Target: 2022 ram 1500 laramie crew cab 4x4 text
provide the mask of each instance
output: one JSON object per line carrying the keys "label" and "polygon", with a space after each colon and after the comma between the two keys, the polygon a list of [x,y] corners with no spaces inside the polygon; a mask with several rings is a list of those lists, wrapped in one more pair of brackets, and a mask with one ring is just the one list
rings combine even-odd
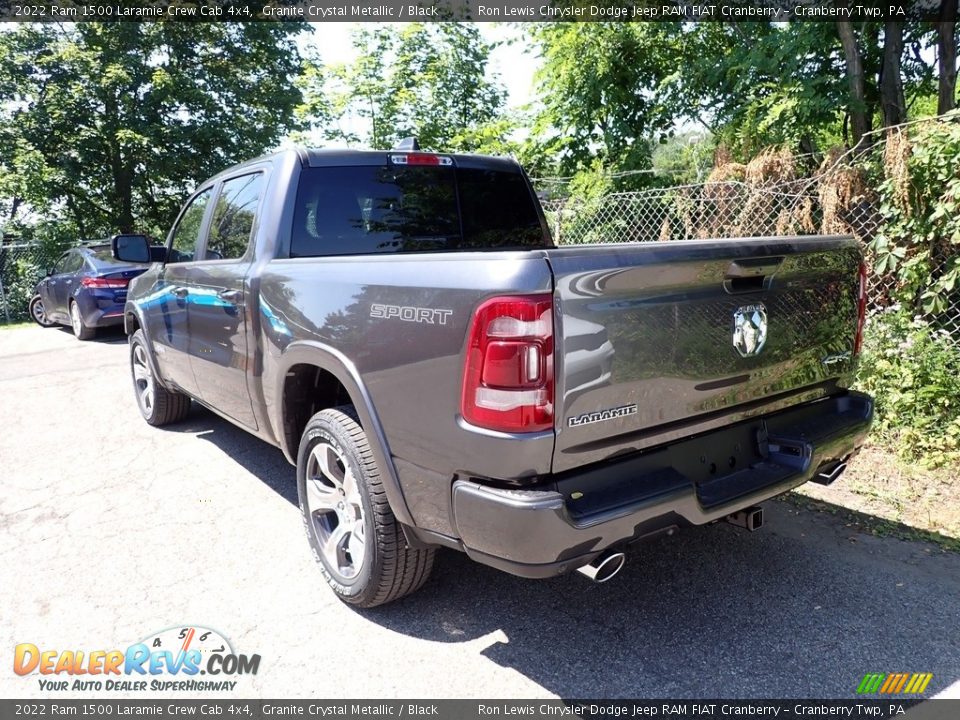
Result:
{"label": "2022 ram 1500 laramie crew cab 4x4 text", "polygon": [[682,526],[729,519],[752,526],[761,519],[756,504],[811,480],[835,480],[866,435],[872,416],[871,398],[849,390],[861,338],[865,306],[865,275],[860,251],[852,239],[833,237],[704,240],[554,247],[539,203],[521,167],[509,159],[405,151],[289,150],[235,167],[202,184],[180,213],[163,249],[151,248],[142,236],[116,236],[116,257],[137,262],[163,257],[131,283],[124,314],[139,411],[154,426],[183,419],[192,399],[277,447],[296,465],[300,507],[311,546],[325,578],[343,600],[361,606],[381,605],[418,589],[430,574],[436,547],[456,548],[483,563],[526,577],[547,577],[578,568],[602,581],[617,572],[625,544]]}

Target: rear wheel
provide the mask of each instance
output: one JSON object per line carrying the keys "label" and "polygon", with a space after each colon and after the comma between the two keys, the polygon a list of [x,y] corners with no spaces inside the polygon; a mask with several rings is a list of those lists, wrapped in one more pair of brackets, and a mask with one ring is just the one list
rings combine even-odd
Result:
{"label": "rear wheel", "polygon": [[130,358],[133,383],[139,410],[144,419],[152,426],[161,426],[180,421],[186,417],[190,408],[190,398],[182,393],[168,390],[158,383],[151,367],[147,353],[148,352],[142,330],[138,330],[130,337]]}
{"label": "rear wheel", "polygon": [[69,313],[73,332],[76,338],[83,341],[91,339],[95,336],[96,332],[95,328],[85,325],[81,316],[78,304],[75,300],[70,300]]}
{"label": "rear wheel", "polygon": [[342,601],[361,607],[373,607],[391,602],[417,590],[427,581],[433,566],[435,551],[410,548],[386,498],[379,471],[368,442],[352,405],[317,412],[308,422],[300,442],[297,467],[299,501],[307,536],[325,579]]}
{"label": "rear wheel", "polygon": [[55,324],[47,317],[44,305],[40,294],[33,296],[29,304],[29,313],[32,320],[42,327],[50,327]]}

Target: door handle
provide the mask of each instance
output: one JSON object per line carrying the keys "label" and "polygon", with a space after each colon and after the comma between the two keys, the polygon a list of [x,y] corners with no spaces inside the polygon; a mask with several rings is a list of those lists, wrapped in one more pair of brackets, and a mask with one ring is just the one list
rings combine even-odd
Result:
{"label": "door handle", "polygon": [[188,289],[184,287],[177,287],[171,291],[174,296],[181,299],[186,297],[188,294]]}
{"label": "door handle", "polygon": [[242,298],[242,292],[238,290],[224,290],[217,293],[217,297],[222,300],[230,303],[237,304]]}

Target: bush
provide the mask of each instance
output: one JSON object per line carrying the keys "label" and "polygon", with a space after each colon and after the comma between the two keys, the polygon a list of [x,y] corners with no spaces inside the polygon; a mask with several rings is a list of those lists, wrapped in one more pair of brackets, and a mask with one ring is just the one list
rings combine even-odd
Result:
{"label": "bush", "polygon": [[909,136],[904,132],[891,130],[884,145],[882,161],[885,179],[879,184],[880,210],[884,222],[881,230],[869,245],[875,256],[873,271],[879,276],[894,276],[898,280],[897,300],[933,316],[946,312],[960,301],[960,177],[956,172],[960,159],[960,115],[947,122],[932,122],[921,125]]}
{"label": "bush", "polygon": [[901,458],[931,468],[960,460],[960,345],[951,339],[949,333],[919,316],[912,317],[898,306],[893,306],[887,310],[874,314],[868,322],[858,373],[858,388],[874,396],[877,405],[875,431],[893,444]]}

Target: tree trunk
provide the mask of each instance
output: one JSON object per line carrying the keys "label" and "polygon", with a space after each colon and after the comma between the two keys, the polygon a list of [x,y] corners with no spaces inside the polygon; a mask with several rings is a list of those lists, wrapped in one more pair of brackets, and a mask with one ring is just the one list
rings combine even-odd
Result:
{"label": "tree trunk", "polygon": [[86,227],[83,214],[79,210],[74,196],[68,193],[66,196],[66,204],[70,212],[73,217],[78,229],[80,239],[84,241],[88,240]]}
{"label": "tree trunk", "polygon": [[897,22],[886,22],[884,26],[884,40],[880,87],[882,113],[884,126],[888,127],[900,124],[906,121],[906,106],[901,75],[901,59],[903,51],[903,23]]}
{"label": "tree trunk", "polygon": [[862,58],[857,42],[852,23],[848,21],[837,21],[837,28],[843,49],[846,63],[846,72],[850,97],[848,107],[848,113],[851,121],[852,145],[857,148],[870,128],[870,123],[866,110],[864,73]]}
{"label": "tree trunk", "polygon": [[956,24],[958,0],[943,0],[941,8],[941,16],[942,20],[938,25],[938,63],[939,69],[938,114],[945,114],[956,107],[957,58]]}
{"label": "tree trunk", "polygon": [[8,219],[9,222],[13,222],[15,219],[18,211],[22,205],[23,199],[15,196],[11,201],[11,207]]}
{"label": "tree trunk", "polygon": [[119,233],[133,233],[135,221],[132,208],[132,194],[133,174],[132,169],[125,162],[115,177],[115,189],[119,206],[118,208],[119,214],[117,220]]}

